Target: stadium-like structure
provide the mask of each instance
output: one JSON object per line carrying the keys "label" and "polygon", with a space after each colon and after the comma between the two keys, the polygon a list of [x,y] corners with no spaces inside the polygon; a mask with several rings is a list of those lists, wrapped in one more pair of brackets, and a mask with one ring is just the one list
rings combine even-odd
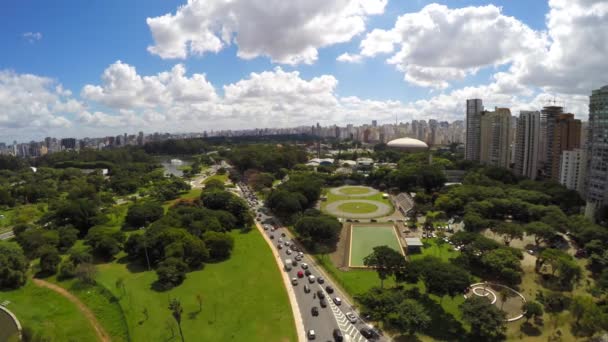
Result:
{"label": "stadium-like structure", "polygon": [[388,147],[406,151],[411,152],[420,152],[427,151],[429,147],[426,143],[417,139],[409,138],[400,138],[388,142],[387,145]]}

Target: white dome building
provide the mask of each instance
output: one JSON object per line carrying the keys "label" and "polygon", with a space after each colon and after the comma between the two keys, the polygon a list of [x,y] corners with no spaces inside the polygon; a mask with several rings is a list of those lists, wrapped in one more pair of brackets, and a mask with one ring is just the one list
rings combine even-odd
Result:
{"label": "white dome building", "polygon": [[406,151],[411,152],[421,152],[426,151],[429,149],[428,145],[424,142],[417,139],[409,138],[400,138],[388,142],[387,145],[388,147]]}

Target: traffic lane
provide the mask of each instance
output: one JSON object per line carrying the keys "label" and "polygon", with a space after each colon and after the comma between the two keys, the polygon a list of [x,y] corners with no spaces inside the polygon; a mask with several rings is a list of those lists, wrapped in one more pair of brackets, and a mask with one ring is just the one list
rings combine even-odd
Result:
{"label": "traffic lane", "polygon": [[[342,303],[340,306],[336,306],[342,313],[344,315],[349,312],[353,312],[357,317],[357,321],[354,325],[354,328],[358,331],[355,333],[351,333],[351,335],[360,336],[360,330],[363,328],[368,328],[371,326],[365,322],[364,322],[353,305],[338,286],[337,287],[332,278],[322,270],[322,266],[318,265],[315,259],[310,255],[305,253],[302,260],[299,263],[298,267],[300,267],[301,263],[306,263],[312,275],[316,277],[322,276],[326,282],[322,285],[324,290],[328,284],[334,289],[334,293],[330,294],[331,299],[338,297],[341,299]],[[274,234],[277,241],[284,234],[283,240],[289,239],[291,242],[295,242],[291,233],[287,228],[282,227],[277,229],[270,234]],[[287,258],[293,259],[296,255],[286,255],[285,250],[283,254]],[[384,341],[386,340],[382,337],[376,340],[379,341]],[[296,243],[300,252],[303,248]],[[337,325],[338,316],[334,320]]]}
{"label": "traffic lane", "polygon": [[[319,299],[316,295],[317,288],[315,283],[311,284],[303,277],[296,286],[295,292],[296,298],[299,304],[301,313],[305,328],[307,333],[311,329],[315,331],[316,336],[315,340],[324,341],[333,341],[333,330],[337,327],[337,323],[330,309],[329,305],[325,308],[321,307]],[[318,307],[319,316],[312,316],[312,307]],[[306,283],[311,289],[311,293],[304,293],[304,287]],[[295,275],[298,270],[292,270],[291,274]]]}

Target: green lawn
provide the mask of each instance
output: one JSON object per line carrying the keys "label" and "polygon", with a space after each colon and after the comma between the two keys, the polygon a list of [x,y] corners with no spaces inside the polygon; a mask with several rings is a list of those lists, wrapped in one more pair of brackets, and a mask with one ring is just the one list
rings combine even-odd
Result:
{"label": "green lawn", "polygon": [[435,238],[431,239],[423,239],[424,246],[422,249],[422,253],[408,255],[411,260],[414,260],[423,258],[426,256],[433,256],[441,259],[445,262],[448,262],[449,260],[458,256],[459,252],[454,250],[448,243],[438,243],[439,240]]}
{"label": "green lawn", "polygon": [[[171,337],[171,327],[174,323],[167,306],[169,298],[179,298],[184,309],[182,325],[186,341],[297,341],[293,317],[287,295],[277,267],[270,251],[256,229],[246,234],[235,231],[231,233],[235,240],[235,248],[232,256],[229,260],[214,264],[206,264],[203,270],[188,273],[186,281],[178,287],[166,292],[157,292],[151,289],[151,285],[156,279],[156,273],[142,270],[137,266],[129,268],[126,264],[118,263],[99,265],[98,281],[118,297],[125,315],[132,341],[149,341],[166,340]],[[116,288],[116,280],[123,278],[126,291]],[[197,294],[203,297],[202,312],[198,312]],[[148,319],[145,319],[144,310],[148,311]]]}
{"label": "green lawn", "polygon": [[377,201],[388,205],[392,208],[393,207],[391,201],[388,199],[383,198],[383,196],[381,192],[368,196],[355,196],[341,195],[337,195],[333,193],[328,189],[324,189],[324,194],[327,198],[327,200],[321,202],[321,209],[324,210],[325,206],[336,201],[343,200],[368,200]]}
{"label": "green lawn", "polygon": [[362,226],[353,224],[352,229],[350,264],[352,266],[364,266],[363,259],[373,252],[374,247],[385,245],[401,253],[403,252],[392,225]]}
{"label": "green lawn", "polygon": [[369,189],[366,187],[362,187],[352,186],[350,187],[344,187],[339,190],[342,194],[347,195],[358,195],[365,194],[369,192]]}
{"label": "green lawn", "polygon": [[227,174],[219,175],[221,174],[217,174],[215,175],[214,175],[205,179],[203,183],[204,184],[205,184],[211,180],[213,179],[218,180],[219,180],[224,183],[226,183],[228,180],[228,176]]}
{"label": "green lawn", "polygon": [[361,214],[370,213],[376,211],[379,207],[375,205],[370,203],[360,202],[348,202],[350,203],[345,203],[339,206],[338,205],[338,209],[348,213],[354,213]]}
{"label": "green lawn", "polygon": [[37,220],[43,216],[47,209],[47,205],[43,203],[37,204],[31,204],[19,205],[13,208],[5,210],[0,210],[0,215],[3,215],[4,217],[0,219],[0,232],[4,232],[12,229],[12,226],[21,223],[29,223]]}
{"label": "green lawn", "polygon": [[11,303],[6,307],[16,315],[22,325],[31,329],[37,334],[44,336],[50,341],[96,341],[96,335],[91,326],[74,304],[67,299],[55,293],[48,289],[38,287],[30,281],[20,289],[9,291],[0,291],[0,303],[8,299]]}

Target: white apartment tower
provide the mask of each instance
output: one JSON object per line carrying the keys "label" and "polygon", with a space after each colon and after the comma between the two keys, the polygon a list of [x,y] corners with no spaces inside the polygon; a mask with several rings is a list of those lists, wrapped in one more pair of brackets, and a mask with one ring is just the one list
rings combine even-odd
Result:
{"label": "white apartment tower", "polygon": [[517,126],[515,142],[514,170],[515,174],[527,177],[534,180],[537,176],[539,167],[538,163],[540,150],[540,112],[536,111],[521,111]]}
{"label": "white apartment tower", "polygon": [[586,170],[586,152],[582,149],[575,149],[573,150],[569,150],[563,151],[560,160],[559,182],[569,189],[577,191],[580,195],[584,193],[584,189]]}

